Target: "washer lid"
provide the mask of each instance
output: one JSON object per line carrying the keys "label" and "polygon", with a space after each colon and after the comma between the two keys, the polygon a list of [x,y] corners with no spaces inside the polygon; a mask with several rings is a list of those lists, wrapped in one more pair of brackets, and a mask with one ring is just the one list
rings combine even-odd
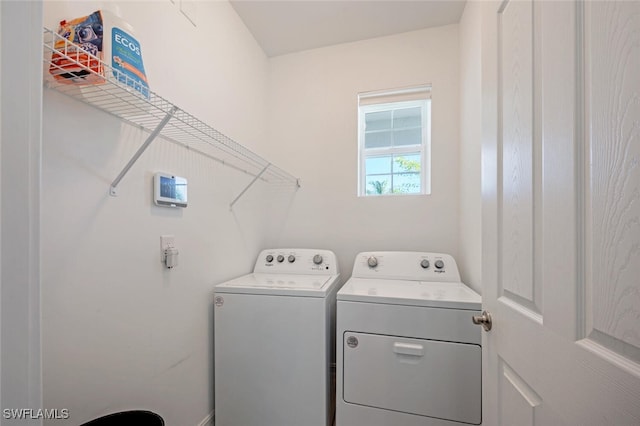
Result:
{"label": "washer lid", "polygon": [[387,304],[407,305],[472,310],[481,310],[481,296],[462,283],[446,282],[447,283],[398,280],[351,278],[337,293],[337,300]]}
{"label": "washer lid", "polygon": [[215,290],[216,293],[233,293],[256,294],[300,296],[315,297],[323,297],[337,280],[338,275],[312,275],[278,274],[252,273],[220,284],[216,285]]}

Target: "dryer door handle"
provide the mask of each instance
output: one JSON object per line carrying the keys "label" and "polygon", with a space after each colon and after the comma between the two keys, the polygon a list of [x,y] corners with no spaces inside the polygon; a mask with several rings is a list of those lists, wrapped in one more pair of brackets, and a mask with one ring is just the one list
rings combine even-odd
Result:
{"label": "dryer door handle", "polygon": [[424,349],[423,345],[417,344],[411,344],[407,343],[395,342],[393,345],[393,351],[398,354],[405,355],[420,357],[424,356]]}

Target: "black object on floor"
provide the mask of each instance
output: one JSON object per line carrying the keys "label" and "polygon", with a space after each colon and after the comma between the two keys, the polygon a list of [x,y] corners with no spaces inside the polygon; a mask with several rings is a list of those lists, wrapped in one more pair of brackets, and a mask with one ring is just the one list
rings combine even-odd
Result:
{"label": "black object on floor", "polygon": [[150,411],[134,410],[132,411],[119,412],[111,414],[95,419],[83,424],[82,426],[161,426],[165,425],[164,420],[158,415]]}

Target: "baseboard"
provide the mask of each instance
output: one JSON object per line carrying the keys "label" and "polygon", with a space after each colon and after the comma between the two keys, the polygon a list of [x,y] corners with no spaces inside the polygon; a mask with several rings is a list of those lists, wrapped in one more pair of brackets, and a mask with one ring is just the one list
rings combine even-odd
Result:
{"label": "baseboard", "polygon": [[215,416],[214,415],[214,411],[213,411],[203,419],[197,426],[214,426],[214,420]]}

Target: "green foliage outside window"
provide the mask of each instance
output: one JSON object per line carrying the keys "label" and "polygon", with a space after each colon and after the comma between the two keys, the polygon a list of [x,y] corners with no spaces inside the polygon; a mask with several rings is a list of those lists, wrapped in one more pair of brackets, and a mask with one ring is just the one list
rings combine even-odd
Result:
{"label": "green foliage outside window", "polygon": [[[421,166],[420,161],[412,160],[400,156],[394,158],[394,161],[398,167],[397,167],[395,175],[401,175],[417,173],[421,172]],[[389,192],[388,190],[389,182],[385,178],[384,180],[379,180],[371,181],[367,184],[371,187],[366,189],[367,195],[381,195]],[[407,193],[414,193],[419,192],[419,184],[413,183],[404,183],[391,188],[391,192],[396,194]]]}

